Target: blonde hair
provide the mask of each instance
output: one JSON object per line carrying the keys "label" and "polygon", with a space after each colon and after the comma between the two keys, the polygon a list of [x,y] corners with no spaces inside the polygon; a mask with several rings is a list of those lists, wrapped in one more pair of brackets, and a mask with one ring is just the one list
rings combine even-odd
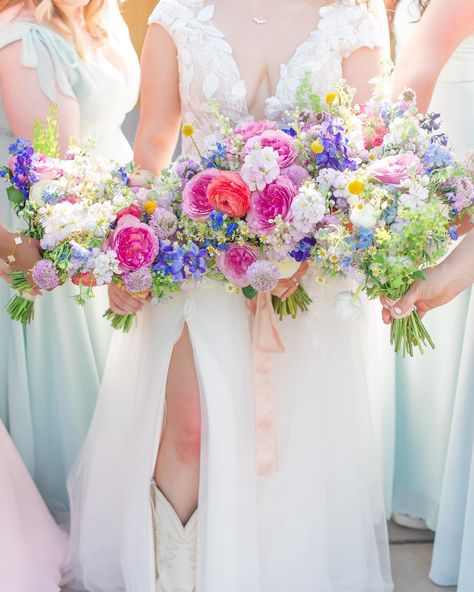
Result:
{"label": "blonde hair", "polygon": [[[65,13],[55,2],[55,0],[0,0],[0,13],[17,5],[32,5],[35,17],[38,22],[49,26],[62,34],[66,33],[73,40],[79,53],[83,56],[83,49],[78,31],[78,24],[68,17]],[[101,43],[107,39],[108,35],[104,22],[104,14],[109,4],[110,0],[91,0],[84,8],[85,27],[89,34],[96,40]]]}

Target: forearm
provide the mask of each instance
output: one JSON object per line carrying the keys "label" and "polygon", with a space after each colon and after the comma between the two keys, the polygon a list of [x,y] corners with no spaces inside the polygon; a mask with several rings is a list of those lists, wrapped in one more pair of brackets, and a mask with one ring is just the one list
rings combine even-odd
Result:
{"label": "forearm", "polygon": [[474,231],[472,230],[461,243],[440,266],[446,274],[446,282],[450,287],[459,292],[471,285],[474,281]]}
{"label": "forearm", "polygon": [[403,54],[396,68],[395,73],[392,94],[392,99],[396,101],[405,88],[409,88],[415,91],[417,98],[417,106],[421,113],[426,113],[429,107],[439,72],[439,68],[432,64],[429,59],[423,59],[423,56],[419,56],[415,61],[409,47]]}
{"label": "forearm", "polygon": [[171,138],[158,138],[147,135],[146,132],[138,130],[134,151],[134,161],[137,166],[143,170],[158,175],[165,167],[169,166],[175,147],[175,141]]}
{"label": "forearm", "polygon": [[8,256],[12,254],[15,246],[14,239],[15,235],[0,221],[0,259],[6,261]]}

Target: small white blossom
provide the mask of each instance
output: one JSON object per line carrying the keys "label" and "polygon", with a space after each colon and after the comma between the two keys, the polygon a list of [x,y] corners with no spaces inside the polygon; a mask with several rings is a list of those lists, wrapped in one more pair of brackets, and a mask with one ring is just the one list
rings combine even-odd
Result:
{"label": "small white blossom", "polygon": [[98,285],[109,284],[112,280],[113,274],[119,272],[119,263],[115,251],[111,250],[102,253],[99,249],[93,249],[91,261],[93,268],[93,274]]}
{"label": "small white blossom", "polygon": [[373,205],[369,203],[365,203],[361,201],[358,201],[352,204],[350,218],[351,222],[356,226],[369,229],[372,228],[376,225],[378,218],[378,211]]}
{"label": "small white blossom", "polygon": [[326,202],[325,198],[312,182],[310,181],[303,184],[298,193],[295,197],[292,203],[292,207],[293,223],[297,230],[304,234],[312,233],[319,222],[323,219],[326,212]]}
{"label": "small white blossom", "polygon": [[278,162],[278,153],[268,146],[263,148],[259,147],[251,151],[246,155],[245,160],[240,173],[243,180],[247,184],[251,191],[262,191],[265,187],[276,179],[280,174],[280,168]]}

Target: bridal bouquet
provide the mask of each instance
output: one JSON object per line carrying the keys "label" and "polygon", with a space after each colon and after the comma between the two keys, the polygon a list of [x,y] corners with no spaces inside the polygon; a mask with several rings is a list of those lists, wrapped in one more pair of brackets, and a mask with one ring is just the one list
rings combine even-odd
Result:
{"label": "bridal bouquet", "polygon": [[[423,278],[423,268],[436,264],[445,253],[451,242],[457,238],[456,228],[460,216],[472,212],[474,204],[473,169],[459,163],[449,146],[447,137],[439,131],[439,115],[420,116],[415,105],[415,95],[407,90],[396,104],[381,103],[373,99],[360,116],[364,139],[370,156],[349,175],[347,187],[349,191],[342,198],[337,195],[338,185],[333,182],[326,192],[331,204],[331,213],[313,235],[317,242],[312,251],[323,278],[330,279],[343,275],[355,279],[359,285],[357,293],[340,293],[336,306],[345,318],[357,316],[362,308],[357,295],[363,290],[371,299],[383,295],[390,301],[395,301],[405,293],[414,280]],[[408,316],[392,320],[391,340],[396,352],[413,355],[414,348],[435,347],[417,313],[414,309]]]}

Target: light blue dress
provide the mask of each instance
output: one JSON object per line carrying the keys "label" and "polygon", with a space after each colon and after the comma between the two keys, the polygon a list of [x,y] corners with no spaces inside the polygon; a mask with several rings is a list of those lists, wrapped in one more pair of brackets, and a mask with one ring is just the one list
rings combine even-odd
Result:
{"label": "light blue dress", "polygon": [[[460,392],[456,394],[463,350],[468,340],[474,338],[466,321],[471,291],[467,290],[448,305],[432,312],[426,318],[426,324],[437,346],[435,351],[428,350],[424,356],[419,355],[412,359],[397,358],[396,425],[396,437],[393,500],[392,511],[424,519],[430,528],[436,529],[449,438],[452,431],[453,409],[459,402]],[[474,147],[474,37],[470,36],[457,50],[440,74],[429,110],[442,114],[443,128],[461,158]],[[416,30],[419,14],[415,3],[410,0],[402,0],[397,9],[395,27],[398,50]]]}
{"label": "light blue dress", "polygon": [[[111,336],[110,328],[102,316],[107,306],[107,295],[103,288],[97,290],[95,299],[83,308],[75,304],[72,297],[76,290],[74,286],[66,285],[37,299],[35,322],[25,327],[9,320],[4,308],[13,293],[3,281],[0,285],[0,414],[49,507],[59,521],[67,519],[68,500],[66,488],[66,477],[84,440],[94,408]],[[96,139],[97,153],[124,163],[131,159],[131,149],[120,128],[126,113],[133,108],[137,100],[139,73],[138,60],[130,41],[128,30],[114,1],[107,17],[110,41],[122,58],[126,76],[101,55],[96,61],[85,61],[79,57],[74,46],[51,29],[33,22],[19,19],[0,27],[0,49],[14,42],[22,43],[22,64],[36,69],[41,90],[53,103],[59,93],[78,99],[81,121],[80,140]],[[5,163],[13,137],[0,97],[0,162]],[[13,228],[19,223],[10,209],[3,184],[0,188],[0,218]]]}

